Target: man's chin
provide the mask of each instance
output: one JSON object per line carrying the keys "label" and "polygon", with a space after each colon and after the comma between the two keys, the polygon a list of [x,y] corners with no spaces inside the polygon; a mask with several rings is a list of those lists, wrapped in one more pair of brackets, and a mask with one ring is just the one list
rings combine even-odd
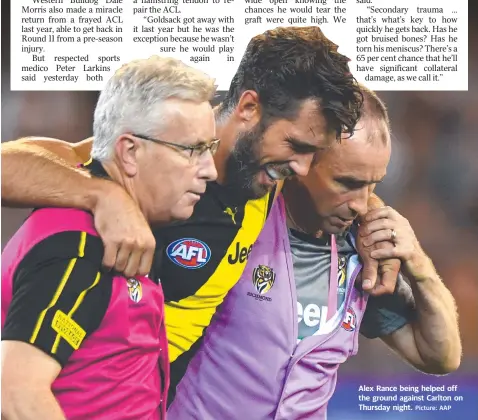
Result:
{"label": "man's chin", "polygon": [[249,189],[253,198],[258,199],[263,197],[272,191],[276,185],[276,182],[269,178],[265,171],[261,170],[254,176]]}
{"label": "man's chin", "polygon": [[241,198],[249,200],[259,199],[265,196],[274,189],[275,183],[267,183],[261,182],[257,175],[253,176],[245,177],[238,177],[233,181],[226,184],[229,188],[233,190],[235,194],[239,194]]}
{"label": "man's chin", "polygon": [[183,205],[172,209],[171,214],[171,218],[170,222],[181,221],[183,221],[189,219],[192,215],[193,214],[195,205],[193,204],[189,204],[187,205]]}
{"label": "man's chin", "polygon": [[250,196],[251,199],[259,199],[265,196],[272,191],[275,185],[265,184],[259,183],[255,183],[248,189]]}
{"label": "man's chin", "polygon": [[333,234],[335,235],[344,233],[349,227],[348,226],[344,226],[340,227],[332,224],[327,221],[325,222],[324,222],[321,230],[326,233],[329,234]]}

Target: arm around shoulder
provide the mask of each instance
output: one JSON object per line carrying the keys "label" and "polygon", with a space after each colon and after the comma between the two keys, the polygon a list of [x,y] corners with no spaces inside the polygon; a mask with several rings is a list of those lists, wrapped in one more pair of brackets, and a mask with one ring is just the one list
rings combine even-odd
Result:
{"label": "arm around shoulder", "polygon": [[17,153],[25,153],[49,155],[53,158],[60,159],[74,167],[81,163],[85,162],[89,157],[91,151],[92,141],[92,137],[77,143],[71,143],[58,139],[43,137],[25,137],[17,140],[2,143],[2,157]]}
{"label": "arm around shoulder", "polygon": [[123,188],[113,181],[92,176],[86,171],[75,167],[78,163],[87,161],[91,150],[92,138],[86,139],[74,145],[56,139],[26,138],[2,144],[2,205],[14,207],[69,207],[91,211],[95,217],[95,226],[105,245],[104,265],[130,276],[149,274],[155,250],[155,240],[146,219],[133,199]]}
{"label": "arm around shoulder", "polygon": [[74,207],[92,211],[95,206],[98,198],[116,186],[111,182],[106,180],[93,178],[85,171],[75,168],[78,164],[85,161],[91,149],[91,139],[87,139],[75,145],[56,139],[32,137],[1,144],[2,162],[2,204],[7,206],[34,207]]}

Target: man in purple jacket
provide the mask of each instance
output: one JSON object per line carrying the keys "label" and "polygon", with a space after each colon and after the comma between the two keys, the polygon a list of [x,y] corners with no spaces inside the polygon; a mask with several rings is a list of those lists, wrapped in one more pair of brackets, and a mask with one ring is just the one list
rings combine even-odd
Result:
{"label": "man in purple jacket", "polygon": [[[176,398],[168,409],[169,420],[229,419],[279,420],[326,419],[328,403],[335,389],[338,367],[357,351],[359,332],[370,338],[378,337],[416,368],[427,373],[444,374],[458,368],[462,354],[454,300],[436,272],[431,261],[420,246],[407,220],[390,207],[379,208],[367,214],[367,201],[375,186],[385,175],[390,156],[390,134],[387,110],[373,92],[364,90],[365,104],[361,121],[354,136],[319,154],[320,163],[311,169],[307,176],[287,182],[254,246],[241,279],[228,295],[212,321],[201,347],[177,388]],[[401,258],[403,272],[410,284],[400,275],[395,294],[378,297],[371,297],[354,285],[361,271],[357,249],[373,247],[372,255],[377,258]],[[356,219],[365,215],[365,221],[359,228]]]}

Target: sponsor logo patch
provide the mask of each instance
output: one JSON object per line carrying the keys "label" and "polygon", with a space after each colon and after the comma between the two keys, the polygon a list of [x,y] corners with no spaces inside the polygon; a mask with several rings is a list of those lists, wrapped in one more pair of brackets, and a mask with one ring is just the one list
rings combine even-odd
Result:
{"label": "sponsor logo patch", "polygon": [[86,331],[82,327],[66,314],[60,310],[57,310],[53,318],[51,326],[52,326],[53,330],[57,332],[59,336],[63,338],[73,349],[78,350],[82,342],[86,335]]}
{"label": "sponsor logo patch", "polygon": [[209,261],[211,257],[211,251],[208,245],[202,241],[192,238],[183,238],[175,241],[168,245],[166,252],[169,259],[178,266],[189,269],[197,269],[206,265]]}
{"label": "sponsor logo patch", "polygon": [[356,327],[356,315],[354,311],[351,307],[349,307],[346,312],[344,320],[341,327],[348,331],[354,331]]}
{"label": "sponsor logo patch", "polygon": [[229,264],[233,265],[237,263],[241,263],[241,264],[247,261],[249,256],[252,249],[252,245],[248,246],[250,247],[240,245],[240,241],[235,243],[235,248],[233,253],[228,254],[228,260]]}
{"label": "sponsor logo patch", "polygon": [[235,217],[237,213],[237,207],[231,208],[232,207],[228,207],[222,212],[230,216],[234,224],[235,226],[236,224],[236,222]]}

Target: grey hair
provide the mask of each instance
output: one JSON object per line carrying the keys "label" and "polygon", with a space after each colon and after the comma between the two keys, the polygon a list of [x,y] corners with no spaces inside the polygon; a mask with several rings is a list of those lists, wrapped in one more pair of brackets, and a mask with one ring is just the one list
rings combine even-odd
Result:
{"label": "grey hair", "polygon": [[212,100],[216,91],[215,80],[201,71],[191,67],[176,59],[167,57],[151,56],[150,58],[131,61],[119,68],[109,80],[100,95],[95,110],[93,128],[94,140],[91,154],[93,158],[102,161],[109,159],[113,153],[115,141],[121,134],[130,133],[138,133],[152,137],[162,123],[160,109],[167,99],[173,98],[201,103]]}

